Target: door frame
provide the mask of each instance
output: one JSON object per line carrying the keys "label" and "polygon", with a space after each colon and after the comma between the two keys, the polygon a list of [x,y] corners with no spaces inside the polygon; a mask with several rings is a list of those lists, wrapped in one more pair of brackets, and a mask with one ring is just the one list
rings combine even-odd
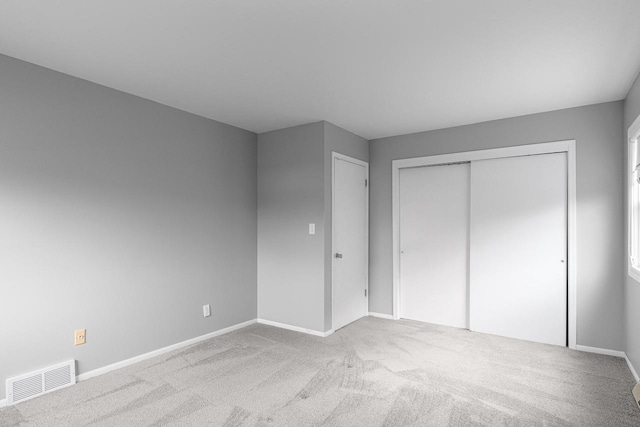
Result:
{"label": "door frame", "polygon": [[331,189],[331,213],[332,217],[331,236],[331,318],[331,330],[335,330],[334,315],[334,284],[335,258],[334,254],[336,253],[335,225],[335,187],[336,183],[335,176],[335,168],[336,160],[341,160],[365,167],[365,173],[366,186],[365,195],[365,251],[365,272],[366,306],[365,315],[368,314],[369,300],[369,165],[367,162],[333,151],[332,150],[331,165],[331,178],[332,182]]}
{"label": "door frame", "polygon": [[393,262],[393,304],[392,311],[394,319],[399,319],[400,307],[400,214],[400,169],[451,163],[524,156],[541,154],[562,153],[567,153],[567,278],[568,285],[567,302],[568,347],[576,350],[577,334],[577,281],[576,256],[577,252],[576,227],[576,140],[564,140],[561,141],[531,144],[429,156],[394,160],[392,162],[392,198]]}

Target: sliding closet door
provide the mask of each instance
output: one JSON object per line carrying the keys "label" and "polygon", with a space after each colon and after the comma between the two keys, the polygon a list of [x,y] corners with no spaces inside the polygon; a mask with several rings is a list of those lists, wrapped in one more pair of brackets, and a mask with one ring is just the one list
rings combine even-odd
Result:
{"label": "sliding closet door", "polygon": [[463,328],[468,328],[467,311],[468,228],[469,224],[469,163],[453,165],[400,169],[400,317],[415,320]]}
{"label": "sliding closet door", "polygon": [[567,160],[565,153],[476,161],[471,164],[470,280],[470,330],[562,346],[566,346],[567,292]]}

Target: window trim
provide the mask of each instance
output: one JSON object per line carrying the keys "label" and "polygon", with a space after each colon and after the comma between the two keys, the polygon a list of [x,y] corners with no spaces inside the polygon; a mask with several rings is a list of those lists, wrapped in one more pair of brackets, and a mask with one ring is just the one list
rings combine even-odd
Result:
{"label": "window trim", "polygon": [[[637,144],[640,144],[640,114],[628,129],[627,138],[627,172],[626,176],[627,188],[627,213],[628,217],[627,240],[627,255],[628,275],[635,280],[640,282],[640,232],[640,191],[640,186],[635,179],[633,171],[636,163],[637,148]],[[637,262],[634,266],[634,258]]]}

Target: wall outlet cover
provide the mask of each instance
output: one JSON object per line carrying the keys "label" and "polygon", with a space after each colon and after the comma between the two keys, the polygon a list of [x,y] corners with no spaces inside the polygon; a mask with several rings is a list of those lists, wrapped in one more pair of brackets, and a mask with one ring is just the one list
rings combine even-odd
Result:
{"label": "wall outlet cover", "polygon": [[75,330],[74,341],[75,346],[85,344],[86,340],[86,331],[85,329]]}
{"label": "wall outlet cover", "polygon": [[210,306],[211,305],[207,304],[203,306],[203,316],[205,317],[209,317],[211,315]]}

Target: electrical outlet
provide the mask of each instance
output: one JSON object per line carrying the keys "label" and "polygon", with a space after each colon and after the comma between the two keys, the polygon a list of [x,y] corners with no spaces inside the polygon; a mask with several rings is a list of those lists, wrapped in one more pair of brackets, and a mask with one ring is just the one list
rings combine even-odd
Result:
{"label": "electrical outlet", "polygon": [[86,331],[85,329],[75,330],[75,346],[85,344],[86,336]]}
{"label": "electrical outlet", "polygon": [[211,305],[207,304],[203,306],[203,317],[209,317],[211,314],[210,306]]}

